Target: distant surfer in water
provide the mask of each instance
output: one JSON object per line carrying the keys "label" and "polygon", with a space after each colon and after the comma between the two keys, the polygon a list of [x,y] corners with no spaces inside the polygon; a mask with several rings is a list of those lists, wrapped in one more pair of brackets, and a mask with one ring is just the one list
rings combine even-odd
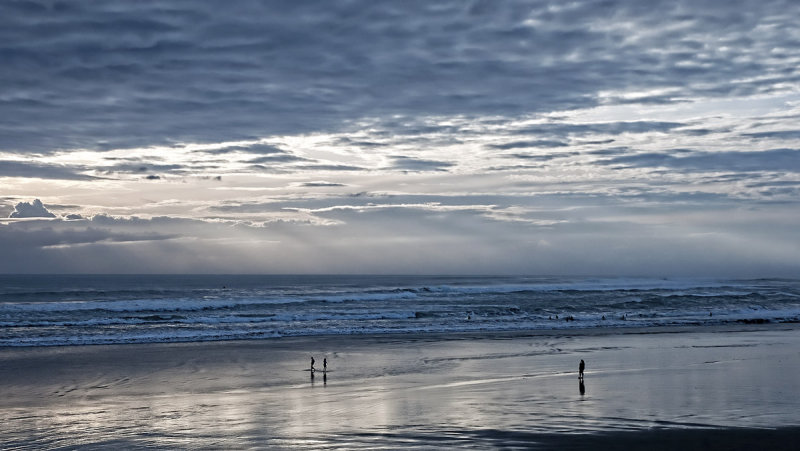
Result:
{"label": "distant surfer in water", "polygon": [[581,360],[579,366],[579,379],[583,380],[584,374],[585,364],[583,360]]}
{"label": "distant surfer in water", "polygon": [[313,372],[315,371],[314,364],[315,364],[315,360],[313,356],[311,358],[311,362],[310,371]]}

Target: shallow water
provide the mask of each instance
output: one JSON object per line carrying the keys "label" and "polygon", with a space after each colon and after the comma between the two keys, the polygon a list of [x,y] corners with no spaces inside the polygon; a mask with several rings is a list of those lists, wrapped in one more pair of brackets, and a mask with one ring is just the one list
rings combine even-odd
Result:
{"label": "shallow water", "polygon": [[[797,397],[800,335],[794,328],[728,332],[688,332],[661,334],[599,334],[519,336],[465,336],[313,338],[251,342],[74,347],[0,350],[2,390],[0,433],[6,446],[32,449],[61,447],[188,448],[397,448],[522,446],[552,433],[556,435],[648,430],[654,428],[753,427],[770,428],[800,424],[800,402]],[[312,352],[320,367],[323,355],[328,357],[330,374],[304,372]],[[577,362],[582,358],[588,363],[582,394],[577,376]]]}

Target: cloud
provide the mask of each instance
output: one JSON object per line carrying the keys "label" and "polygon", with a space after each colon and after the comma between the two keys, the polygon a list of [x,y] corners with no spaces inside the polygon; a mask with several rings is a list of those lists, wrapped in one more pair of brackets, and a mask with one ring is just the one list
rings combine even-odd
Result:
{"label": "cloud", "polygon": [[620,156],[603,161],[604,164],[613,165],[621,167],[650,167],[655,168],[662,167],[698,171],[729,171],[752,172],[770,171],[785,172],[800,172],[800,150],[794,149],[774,149],[762,151],[722,151],[718,152],[698,151],[691,151],[683,149],[676,152],[678,154],[658,153],[648,153]]}
{"label": "cloud", "polygon": [[276,146],[268,144],[258,143],[260,144],[244,145],[237,145],[214,148],[196,150],[196,152],[212,154],[216,155],[237,152],[250,153],[262,155],[277,154],[284,153],[285,151]]}
{"label": "cloud", "polygon": [[[3,250],[4,258],[0,263],[0,273],[64,273],[87,272],[93,273],[136,272],[148,272],[148,268],[159,264],[150,259],[151,255],[169,262],[169,241],[176,239],[178,235],[148,230],[117,229],[113,227],[98,227],[87,220],[71,220],[65,221],[58,220],[33,220],[0,225],[0,246]],[[164,255],[159,255],[159,249],[163,249]]]}
{"label": "cloud", "polygon": [[254,158],[247,161],[250,163],[258,164],[271,163],[284,163],[300,161],[309,161],[308,159],[300,157],[294,155],[284,154],[278,155],[268,155],[260,157]]}
{"label": "cloud", "polygon": [[[799,210],[767,205],[739,210],[736,216],[724,214],[730,207],[702,193],[675,198],[642,190],[625,195],[546,195],[531,197],[501,196],[371,196],[297,199],[270,204],[244,206],[260,212],[287,212],[306,220],[279,220],[248,223],[237,214],[232,220],[161,217],[146,218],[99,215],[83,220],[30,220],[0,224],[0,243],[6,257],[0,261],[0,272],[245,272],[252,273],[317,271],[327,273],[439,273],[447,269],[460,273],[527,273],[675,275],[718,275],[789,274],[797,269],[796,223]],[[658,204],[673,198],[672,208],[664,209]],[[665,215],[672,220],[652,221]]]}
{"label": "cloud", "polygon": [[121,173],[134,174],[140,174],[150,171],[169,172],[179,174],[183,173],[189,168],[185,165],[179,164],[172,164],[154,163],[138,159],[132,159],[131,161],[123,162],[105,166],[98,165],[94,167],[95,170],[104,172],[107,174]]}
{"label": "cloud", "polygon": [[766,138],[770,139],[791,140],[796,140],[800,139],[800,130],[783,130],[781,131],[758,132],[750,133],[743,133],[742,136],[757,139],[761,139]]}
{"label": "cloud", "polygon": [[301,165],[295,166],[296,169],[308,171],[365,171],[368,169],[363,167],[351,165],[341,164],[310,164],[306,165]]}
{"label": "cloud", "polygon": [[404,156],[392,156],[391,168],[404,171],[411,171],[415,172],[426,171],[444,171],[455,165],[455,163],[422,159]]}
{"label": "cloud", "polygon": [[598,149],[587,152],[592,155],[600,155],[604,156],[613,155],[620,155],[628,153],[631,151],[630,147],[624,146],[614,147],[608,148]]}
{"label": "cloud", "polygon": [[19,177],[49,179],[78,180],[92,180],[96,178],[82,173],[87,168],[79,167],[72,167],[61,165],[4,160],[0,162],[0,177]]}
{"label": "cloud", "polygon": [[4,66],[0,76],[0,144],[8,152],[50,152],[61,149],[106,149],[253,139],[271,135],[303,134],[326,130],[340,130],[363,118],[439,116],[512,117],[614,104],[652,105],[685,103],[697,98],[763,95],[785,92],[796,84],[797,33],[793,19],[800,11],[794,2],[745,0],[733,6],[727,2],[653,1],[645,8],[635,2],[584,0],[553,8],[551,4],[512,0],[487,7],[480,2],[408,2],[390,6],[365,0],[333,4],[328,2],[280,3],[165,0],[157,4],[135,5],[119,0],[64,6],[24,2],[1,2],[0,17],[4,46],[0,53]]}
{"label": "cloud", "polygon": [[10,214],[9,218],[53,218],[57,216],[46,209],[43,203],[38,199],[36,199],[32,202],[20,202],[15,205],[15,210]]}
{"label": "cloud", "polygon": [[563,147],[568,146],[568,143],[562,141],[552,140],[538,140],[534,141],[517,141],[500,144],[492,144],[487,146],[488,148],[504,150],[522,148],[544,148]]}
{"label": "cloud", "polygon": [[574,156],[580,155],[580,152],[557,152],[553,153],[548,153],[536,155],[519,153],[511,154],[507,155],[507,158],[517,159],[524,160],[532,160],[544,162],[560,158],[566,158]]}
{"label": "cloud", "polygon": [[347,185],[341,183],[321,181],[315,181],[313,182],[305,182],[300,184],[299,186],[306,187],[343,187]]}
{"label": "cloud", "polygon": [[641,133],[656,132],[665,133],[675,129],[687,125],[679,122],[649,121],[619,121],[617,122],[587,123],[576,123],[562,122],[533,125],[516,130],[515,133],[526,134],[561,136],[579,136],[603,134],[610,135],[617,135],[625,133]]}
{"label": "cloud", "polygon": [[800,104],[798,3],[777,0],[697,1],[693,0],[534,2],[526,0],[454,2],[243,2],[164,0],[154,4],[114,0],[84,3],[0,2],[0,180],[6,196],[0,210],[7,217],[18,200],[44,196],[56,217],[0,220],[0,242],[10,250],[0,271],[14,271],[16,262],[33,271],[458,272],[635,273],[694,274],[763,272],[777,268],[785,274],[797,269],[798,153],[796,125]]}

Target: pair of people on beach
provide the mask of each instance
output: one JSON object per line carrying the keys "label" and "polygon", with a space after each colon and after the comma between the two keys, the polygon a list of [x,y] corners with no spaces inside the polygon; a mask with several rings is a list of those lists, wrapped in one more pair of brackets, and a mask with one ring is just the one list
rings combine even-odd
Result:
{"label": "pair of people on beach", "polygon": [[[311,364],[310,369],[312,373],[315,371],[314,364],[315,364],[315,360],[313,356],[311,358]],[[323,361],[323,372],[327,372],[327,358],[324,358]]]}

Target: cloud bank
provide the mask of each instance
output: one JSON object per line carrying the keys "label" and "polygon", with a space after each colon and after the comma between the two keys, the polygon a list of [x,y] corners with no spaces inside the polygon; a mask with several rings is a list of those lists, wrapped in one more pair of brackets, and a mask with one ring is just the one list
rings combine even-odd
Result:
{"label": "cloud bank", "polygon": [[5,253],[0,272],[313,272],[583,274],[626,275],[797,276],[800,247],[800,126],[800,3],[788,1],[542,1],[266,2],[201,0],[121,1],[68,3],[24,0],[0,3],[0,211],[0,239]]}
{"label": "cloud bank", "polygon": [[358,118],[429,115],[511,116],[614,104],[660,104],[691,101],[695,97],[725,97],[775,93],[789,89],[798,82],[796,67],[798,31],[790,18],[798,16],[800,5],[785,1],[697,2],[685,1],[609,1],[552,2],[412,1],[396,5],[377,2],[240,2],[170,0],[132,4],[125,1],[73,4],[32,1],[4,2],[0,7],[4,68],[0,77],[1,112],[15,112],[0,127],[0,140],[6,150],[50,152],[55,149],[82,148],[104,149],[174,143],[230,141],[275,134],[297,134],[339,128]]}

